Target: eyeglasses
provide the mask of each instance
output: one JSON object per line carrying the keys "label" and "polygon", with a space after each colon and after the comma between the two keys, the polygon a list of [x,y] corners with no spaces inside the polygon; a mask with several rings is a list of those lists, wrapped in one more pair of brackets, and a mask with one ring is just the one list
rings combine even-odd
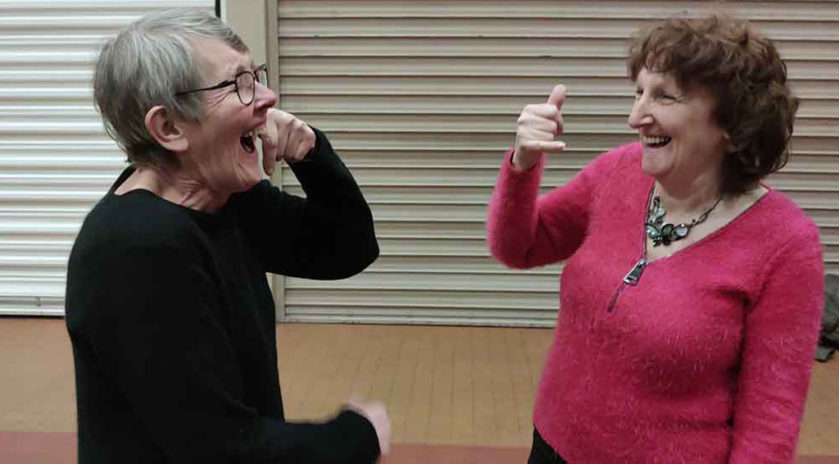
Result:
{"label": "eyeglasses", "polygon": [[196,89],[178,92],[174,95],[180,96],[196,92],[214,90],[234,85],[237,94],[242,104],[246,106],[250,105],[254,99],[256,82],[267,86],[268,82],[267,75],[267,66],[264,64],[259,66],[252,71],[248,70],[242,71],[236,74],[233,80],[227,80],[210,87]]}

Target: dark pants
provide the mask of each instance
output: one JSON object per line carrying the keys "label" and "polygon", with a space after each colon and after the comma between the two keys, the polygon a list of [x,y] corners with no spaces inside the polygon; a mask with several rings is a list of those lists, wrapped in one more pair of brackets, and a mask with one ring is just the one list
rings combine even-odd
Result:
{"label": "dark pants", "polygon": [[533,438],[533,442],[530,455],[526,464],[569,464],[547,443],[546,443],[536,429],[534,427]]}

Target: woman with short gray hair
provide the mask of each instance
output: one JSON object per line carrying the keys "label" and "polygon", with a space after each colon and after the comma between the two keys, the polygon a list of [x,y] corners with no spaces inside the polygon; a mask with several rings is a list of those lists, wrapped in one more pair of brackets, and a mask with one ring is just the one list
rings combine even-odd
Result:
{"label": "woman with short gray hair", "polygon": [[[80,463],[372,463],[389,448],[390,423],[382,403],[352,403],[326,424],[285,422],[278,373],[273,299],[265,277],[266,272],[313,279],[342,279],[362,271],[379,256],[371,212],[351,174],[336,155],[325,135],[292,115],[276,109],[277,95],[267,87],[265,66],[255,66],[243,41],[217,18],[201,12],[174,10],[149,15],[132,24],[102,48],[95,70],[94,97],[109,135],[121,146],[130,164],[86,218],[71,253],[68,269],[66,320],[74,350]],[[280,160],[288,163],[306,192],[306,199],[283,193],[264,178]],[[260,162],[256,139],[261,139],[263,156]]]}

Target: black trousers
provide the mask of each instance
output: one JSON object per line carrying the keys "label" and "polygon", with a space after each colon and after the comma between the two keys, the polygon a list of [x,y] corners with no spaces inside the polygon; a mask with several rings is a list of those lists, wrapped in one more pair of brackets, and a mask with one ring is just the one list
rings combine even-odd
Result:
{"label": "black trousers", "polygon": [[538,432],[534,427],[532,448],[528,459],[527,464],[569,464],[547,443],[546,443]]}

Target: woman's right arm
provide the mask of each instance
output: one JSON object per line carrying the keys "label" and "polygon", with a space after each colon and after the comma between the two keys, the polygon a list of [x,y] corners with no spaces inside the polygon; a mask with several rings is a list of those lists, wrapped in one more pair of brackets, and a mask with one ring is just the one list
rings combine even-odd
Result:
{"label": "woman's right arm", "polygon": [[540,197],[539,188],[545,161],[544,152],[564,152],[565,143],[553,139],[564,131],[560,110],[565,98],[565,86],[557,85],[546,103],[526,106],[518,120],[516,146],[505,156],[489,206],[487,225],[488,246],[493,256],[511,268],[528,268],[550,264],[567,258],[576,251],[585,236],[588,220],[589,208],[597,183],[596,178],[602,175],[604,162],[598,160],[579,173],[566,185]]}
{"label": "woman's right arm", "polygon": [[228,333],[217,282],[211,271],[203,266],[199,257],[181,247],[131,246],[114,250],[79,271],[74,295],[79,295],[78,307],[82,308],[75,341],[89,347],[99,365],[131,405],[169,461],[184,463],[260,462],[315,464],[340,463],[372,464],[380,454],[376,429],[359,408],[350,408],[325,423],[291,423],[278,418],[264,416],[247,405],[236,348]]}

